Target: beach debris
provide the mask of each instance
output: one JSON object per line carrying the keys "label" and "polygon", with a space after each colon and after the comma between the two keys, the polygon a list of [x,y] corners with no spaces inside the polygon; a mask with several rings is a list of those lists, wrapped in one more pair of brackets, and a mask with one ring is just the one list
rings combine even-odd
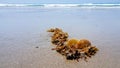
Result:
{"label": "beach debris", "polygon": [[49,32],[53,32],[53,36],[51,38],[51,42],[55,45],[60,46],[65,45],[63,44],[67,41],[68,37],[68,33],[64,32],[60,29],[58,28],[54,28],[56,29],[51,29],[47,31]]}
{"label": "beach debris", "polygon": [[39,48],[37,45],[35,48]]}
{"label": "beach debris", "polygon": [[68,33],[62,31],[62,29],[57,28],[54,28],[50,29],[46,32],[52,32],[53,34],[51,37],[51,43],[57,46],[56,47],[51,49],[54,50],[55,50],[62,55],[66,57],[67,60],[75,60],[79,61],[79,59],[84,59],[87,63],[87,59],[92,57],[93,56],[98,52],[96,51],[99,51],[97,47],[96,46],[92,46],[91,42],[89,40],[85,39],[77,40],[79,39],[68,39]]}

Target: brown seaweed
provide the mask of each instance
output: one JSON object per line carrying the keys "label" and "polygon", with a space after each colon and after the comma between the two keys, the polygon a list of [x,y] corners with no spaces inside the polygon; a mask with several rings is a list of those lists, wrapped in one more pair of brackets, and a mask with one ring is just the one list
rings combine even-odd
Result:
{"label": "brown seaweed", "polygon": [[62,31],[62,29],[57,28],[53,29],[54,28],[50,29],[49,28],[48,32],[52,32],[53,34],[51,38],[51,43],[57,46],[51,50],[55,50],[62,55],[66,57],[67,60],[75,60],[79,61],[79,59],[85,59],[83,60],[87,61],[87,58],[91,58],[91,56],[94,56],[97,52],[98,50],[99,49],[94,46],[92,46],[90,41],[86,39],[80,39],[82,40],[74,39],[68,39],[68,33]]}

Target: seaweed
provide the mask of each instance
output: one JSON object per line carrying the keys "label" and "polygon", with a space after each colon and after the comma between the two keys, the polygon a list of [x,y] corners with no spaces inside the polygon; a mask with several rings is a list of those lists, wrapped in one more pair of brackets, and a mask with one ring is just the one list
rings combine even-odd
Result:
{"label": "seaweed", "polygon": [[51,28],[53,29],[49,29],[48,32],[52,32],[53,34],[51,38],[51,43],[57,46],[56,47],[51,49],[53,50],[57,50],[55,51],[62,55],[66,57],[67,60],[75,60],[79,61],[79,59],[84,59],[87,63],[87,59],[92,57],[93,56],[98,52],[96,51],[99,51],[97,47],[93,46],[92,45],[90,41],[86,39],[80,39],[82,40],[74,39],[68,39],[68,35],[69,37],[68,33],[62,31],[62,29],[56,28]]}

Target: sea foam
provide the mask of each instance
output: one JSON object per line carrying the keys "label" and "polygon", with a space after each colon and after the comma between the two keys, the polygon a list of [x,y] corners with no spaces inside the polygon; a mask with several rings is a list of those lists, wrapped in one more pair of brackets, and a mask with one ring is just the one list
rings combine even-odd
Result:
{"label": "sea foam", "polygon": [[95,8],[99,7],[97,8],[101,7],[105,8],[103,7],[108,7],[108,8],[112,7],[117,8],[115,7],[120,8],[120,4],[94,4],[91,3],[87,4],[0,4],[0,7],[95,7]]}

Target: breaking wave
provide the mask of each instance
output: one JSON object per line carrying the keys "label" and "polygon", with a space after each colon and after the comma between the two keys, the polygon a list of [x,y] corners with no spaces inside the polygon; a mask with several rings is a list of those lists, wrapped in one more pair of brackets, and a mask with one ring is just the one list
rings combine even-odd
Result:
{"label": "breaking wave", "polygon": [[0,7],[30,7],[28,6],[33,7],[97,7],[95,8],[100,7],[115,7],[113,8],[118,7],[120,8],[120,4],[94,4],[90,3],[88,4],[0,4]]}

